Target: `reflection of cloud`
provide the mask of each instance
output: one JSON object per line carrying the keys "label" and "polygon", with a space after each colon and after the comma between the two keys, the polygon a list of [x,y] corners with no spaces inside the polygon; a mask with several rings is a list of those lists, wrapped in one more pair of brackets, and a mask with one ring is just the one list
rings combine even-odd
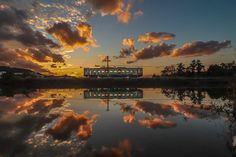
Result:
{"label": "reflection of cloud", "polygon": [[142,126],[149,128],[155,129],[159,127],[160,128],[168,128],[175,127],[176,125],[176,123],[170,121],[166,121],[158,118],[153,118],[155,119],[149,119],[139,120],[139,124]]}
{"label": "reflection of cloud", "polygon": [[87,115],[87,113],[79,114],[77,114],[73,112],[66,112],[61,116],[57,122],[52,128],[48,129],[47,133],[51,134],[54,138],[62,139],[66,139],[71,135],[72,131],[76,131],[77,133],[77,137],[81,139],[85,139],[91,136],[92,132],[92,125],[94,122],[96,118],[96,115],[93,115],[90,119]]}
{"label": "reflection of cloud", "polygon": [[175,112],[183,114],[186,118],[192,118],[190,119],[194,118],[197,118],[197,115],[193,113],[190,112],[189,109],[186,108],[186,106],[175,103],[173,103],[172,106],[172,108]]}
{"label": "reflection of cloud", "polygon": [[131,142],[127,139],[126,139],[122,141],[121,141],[118,147],[114,147],[110,148],[104,147],[100,150],[96,150],[94,153],[94,156],[97,157],[132,157],[132,150],[133,150]]}
{"label": "reflection of cloud", "polygon": [[152,115],[157,115],[166,117],[167,116],[171,115],[175,115],[175,113],[172,109],[170,105],[161,104],[155,103],[144,101],[137,101],[134,105],[136,109],[142,112]]}
{"label": "reflection of cloud", "polygon": [[131,114],[123,116],[123,119],[124,123],[133,123],[135,120],[135,115]]}

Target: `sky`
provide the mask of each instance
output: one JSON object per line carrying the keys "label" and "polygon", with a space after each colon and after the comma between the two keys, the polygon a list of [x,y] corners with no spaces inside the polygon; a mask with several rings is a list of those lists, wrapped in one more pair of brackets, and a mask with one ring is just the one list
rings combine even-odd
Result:
{"label": "sky", "polygon": [[233,61],[236,57],[236,1],[234,0],[123,0],[0,0],[0,57],[0,65],[26,68],[43,73],[51,73],[57,75],[69,75],[82,76],[83,68],[106,65],[102,61],[105,56],[110,56],[112,66],[133,67],[143,67],[145,75],[159,74],[163,67],[181,62],[187,64],[194,59],[199,59],[206,65]]}

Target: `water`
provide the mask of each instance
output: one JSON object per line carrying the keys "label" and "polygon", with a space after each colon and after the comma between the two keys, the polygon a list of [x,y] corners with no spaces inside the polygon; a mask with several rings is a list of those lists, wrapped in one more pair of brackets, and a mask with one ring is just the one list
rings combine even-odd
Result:
{"label": "water", "polygon": [[0,157],[26,157],[30,156],[37,157],[56,157],[60,156],[67,157],[89,156],[93,157],[149,157],[160,156],[171,157],[176,156],[227,157],[235,155],[234,150],[236,143],[236,130],[234,116],[234,105],[232,91],[227,89],[134,89],[117,89],[45,89],[33,90],[19,89],[15,90],[5,89],[0,89]]}

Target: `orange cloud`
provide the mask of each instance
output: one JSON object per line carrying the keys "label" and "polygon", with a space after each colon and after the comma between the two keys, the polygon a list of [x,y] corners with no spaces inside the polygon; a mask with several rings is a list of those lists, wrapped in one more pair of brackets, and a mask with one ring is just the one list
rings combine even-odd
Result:
{"label": "orange cloud", "polygon": [[126,7],[122,12],[117,15],[117,18],[119,22],[123,23],[127,23],[131,20],[132,16],[131,12],[130,11],[130,10],[132,6],[131,2],[130,0]]}
{"label": "orange cloud", "polygon": [[139,123],[140,125],[145,127],[148,128],[156,129],[158,127],[162,128],[166,128],[175,127],[176,125],[176,123],[169,121],[165,121],[161,119],[157,118],[153,118],[155,119],[149,119],[139,120]]}
{"label": "orange cloud", "polygon": [[62,116],[58,121],[52,128],[48,129],[47,133],[51,134],[54,138],[63,139],[65,139],[69,137],[72,131],[77,131],[77,137],[80,139],[85,139],[91,136],[92,132],[92,125],[95,121],[96,119],[96,115],[94,115],[91,117],[90,118],[88,117],[86,112],[81,114],[77,114],[73,112],[67,112],[62,115]]}
{"label": "orange cloud", "polygon": [[97,157],[132,157],[132,152],[133,148],[131,142],[127,139],[124,140],[119,143],[119,146],[110,148],[105,147],[104,146],[101,150],[97,151],[94,152],[94,156]]}
{"label": "orange cloud", "polygon": [[88,51],[89,50],[87,46],[93,46],[93,47],[97,46],[96,43],[95,39],[93,37],[92,28],[93,27],[86,23],[79,23],[75,29],[76,30],[72,30],[71,26],[67,23],[63,22],[59,23],[57,23],[52,26],[52,27],[47,29],[47,32],[54,36],[57,40],[67,48],[82,48],[86,51]]}
{"label": "orange cloud", "polygon": [[133,38],[124,38],[122,42],[122,45],[125,46],[130,47],[134,47],[135,41]]}
{"label": "orange cloud", "polygon": [[171,33],[163,32],[151,32],[147,33],[143,34],[145,35],[141,35],[138,37],[138,41],[140,42],[149,43],[158,43],[162,41],[174,40],[173,39],[175,38],[175,34]]}
{"label": "orange cloud", "polygon": [[0,65],[6,66],[10,66],[14,67],[23,68],[29,69],[34,71],[46,73],[50,73],[50,72],[45,65],[47,63],[64,63],[65,61],[62,55],[53,53],[49,50],[51,49],[42,49],[34,48],[16,49],[4,48],[0,46]]}
{"label": "orange cloud", "polygon": [[87,3],[91,6],[94,11],[100,12],[102,16],[108,15],[112,15],[117,16],[117,20],[122,23],[128,23],[132,18],[132,14],[130,10],[131,10],[132,6],[132,2],[133,1],[129,0],[127,4],[126,5],[125,0],[87,0]]}
{"label": "orange cloud", "polygon": [[123,119],[124,123],[133,123],[135,120],[135,115],[131,114],[125,116],[123,116]]}
{"label": "orange cloud", "polygon": [[114,15],[121,12],[124,5],[124,0],[87,0],[87,3],[91,6],[93,10],[101,12],[102,15]]}

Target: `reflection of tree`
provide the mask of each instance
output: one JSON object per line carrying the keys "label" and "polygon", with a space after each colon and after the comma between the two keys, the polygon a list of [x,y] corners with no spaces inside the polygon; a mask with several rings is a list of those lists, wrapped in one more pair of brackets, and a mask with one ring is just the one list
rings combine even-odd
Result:
{"label": "reflection of tree", "polygon": [[233,105],[227,104],[229,106],[233,106],[230,108],[232,108],[231,112],[226,112],[228,113],[229,129],[229,135],[230,139],[228,141],[228,145],[230,149],[231,150],[233,155],[236,156],[236,83],[234,83],[236,82],[232,83],[232,88],[233,88],[231,97],[229,98],[233,101]]}
{"label": "reflection of tree", "polygon": [[162,89],[162,93],[167,97],[173,99],[177,99],[181,101],[186,100],[184,99],[188,98],[195,104],[201,104],[203,100],[205,97],[205,91],[204,91],[200,89],[195,89],[197,90],[193,89]]}
{"label": "reflection of tree", "polygon": [[232,89],[226,88],[214,89],[216,88],[209,88],[203,89],[199,88],[195,89],[181,88],[164,88],[163,87],[162,92],[167,98],[176,99],[182,101],[188,98],[189,99],[195,104],[201,104],[203,100],[206,96],[206,93],[212,99],[219,99],[226,100],[231,98],[232,96]]}

